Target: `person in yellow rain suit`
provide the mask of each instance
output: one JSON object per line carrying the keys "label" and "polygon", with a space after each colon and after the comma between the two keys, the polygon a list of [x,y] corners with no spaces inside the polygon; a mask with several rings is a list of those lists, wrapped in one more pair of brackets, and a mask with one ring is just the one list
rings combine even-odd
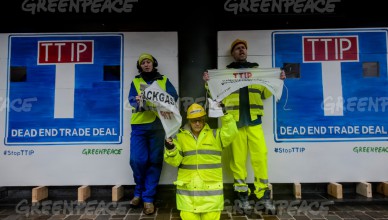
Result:
{"label": "person in yellow rain suit", "polygon": [[188,108],[187,115],[188,123],[179,132],[174,139],[166,139],[165,146],[164,160],[171,165],[179,168],[177,179],[174,183],[177,187],[176,195],[177,205],[177,209],[181,211],[180,215],[183,220],[216,220],[220,219],[221,212],[224,208],[223,184],[221,156],[222,150],[230,144],[238,132],[235,120],[232,115],[227,114],[221,117],[222,127],[218,129],[211,129],[205,121],[206,112],[201,105],[194,103]]}
{"label": "person in yellow rain suit", "polygon": [[[237,123],[239,133],[238,134],[231,145],[232,158],[230,161],[230,167],[233,173],[234,181],[234,189],[240,202],[239,205],[244,211],[253,209],[248,200],[250,190],[246,181],[247,173],[246,163],[249,153],[254,174],[254,184],[255,188],[254,192],[257,198],[264,208],[266,213],[275,214],[276,209],[270,197],[270,191],[268,187],[267,150],[262,124],[262,117],[264,114],[264,109],[263,100],[272,96],[272,93],[265,87],[261,85],[251,85],[242,88],[234,92],[221,101],[225,104],[226,111],[233,116]],[[237,39],[230,45],[230,53],[235,61],[226,66],[228,69],[232,68],[236,69],[247,68],[258,68],[259,64],[247,61],[247,51],[248,45],[246,41],[241,39]],[[203,78],[206,82],[210,79],[208,72],[204,72]],[[285,72],[282,70],[279,78],[283,80],[286,78]]]}

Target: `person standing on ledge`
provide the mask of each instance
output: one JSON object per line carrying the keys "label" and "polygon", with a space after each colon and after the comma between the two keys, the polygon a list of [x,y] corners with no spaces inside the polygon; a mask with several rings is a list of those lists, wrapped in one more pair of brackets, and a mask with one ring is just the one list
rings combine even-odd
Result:
{"label": "person standing on ledge", "polygon": [[[276,209],[270,197],[270,191],[268,187],[267,149],[262,126],[262,117],[264,113],[263,99],[266,99],[272,96],[272,93],[265,87],[261,85],[252,85],[242,88],[234,92],[221,101],[225,104],[226,111],[233,116],[237,123],[238,130],[238,134],[231,145],[232,157],[230,163],[230,167],[233,173],[234,181],[234,189],[240,202],[239,207],[244,210],[250,210],[253,208],[249,203],[248,198],[250,194],[250,190],[246,181],[247,177],[247,171],[246,164],[248,153],[250,153],[251,162],[254,173],[254,184],[255,188],[254,193],[259,201],[264,207],[266,212],[276,214]],[[258,68],[259,64],[247,61],[247,51],[248,45],[246,41],[241,39],[236,39],[230,46],[230,52],[235,61],[226,66],[235,69],[246,68]],[[203,78],[206,83],[209,79],[208,72],[204,72]],[[282,70],[280,74],[280,79],[284,80],[286,77],[285,72]]]}
{"label": "person standing on ledge", "polygon": [[160,74],[156,68],[158,64],[157,60],[150,54],[144,53],[140,55],[136,64],[139,74],[132,81],[129,94],[129,102],[132,107],[130,147],[130,165],[133,171],[134,180],[136,184],[134,192],[134,196],[130,202],[131,206],[139,206],[141,201],[145,202],[143,212],[148,215],[155,213],[154,198],[156,192],[156,188],[159,182],[163,163],[163,154],[165,135],[163,127],[158,114],[153,105],[149,102],[144,102],[142,98],[142,85],[149,85],[156,81],[162,89],[171,95],[177,102],[178,96],[176,90],[167,77]]}

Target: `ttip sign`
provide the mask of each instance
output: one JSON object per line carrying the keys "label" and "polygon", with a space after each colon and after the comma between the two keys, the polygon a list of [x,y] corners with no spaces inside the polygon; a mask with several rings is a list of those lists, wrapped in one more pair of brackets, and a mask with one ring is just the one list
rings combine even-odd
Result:
{"label": "ttip sign", "polygon": [[273,67],[284,67],[288,76],[284,83],[287,89],[276,106],[274,113],[274,125],[275,141],[282,142],[351,141],[369,140],[378,141],[386,141],[388,136],[388,119],[387,115],[388,103],[388,94],[387,29],[354,29],[338,30],[286,31],[277,31],[272,34],[273,56]]}
{"label": "ttip sign", "polygon": [[304,62],[310,62],[333,61],[358,61],[358,36],[342,36],[340,37],[303,37],[303,56]]}
{"label": "ttip sign", "polygon": [[5,145],[44,145],[117,144],[121,143],[122,131],[123,100],[122,96],[123,70],[123,34],[82,34],[46,35],[11,35],[9,39],[9,59],[7,92],[9,101],[20,103],[24,106],[23,110],[15,109],[12,104],[7,104],[7,111]]}
{"label": "ttip sign", "polygon": [[94,43],[91,39],[87,41],[38,41],[38,65],[56,65],[56,76],[55,93],[55,99],[54,103],[55,113],[54,118],[74,118],[74,99],[69,97],[74,97],[75,79],[75,64],[93,64],[93,47]]}
{"label": "ttip sign", "polygon": [[322,64],[322,73],[323,95],[324,99],[323,104],[325,109],[327,110],[329,105],[338,104],[338,108],[334,111],[330,110],[323,113],[327,116],[343,116],[343,98],[341,80],[341,62],[347,61],[350,62],[358,61],[358,40],[357,36],[347,36],[333,37],[315,36],[317,37],[303,36],[303,62],[308,63],[317,62]]}
{"label": "ttip sign", "polygon": [[93,63],[93,41],[38,41],[38,64],[43,64],[64,63]]}

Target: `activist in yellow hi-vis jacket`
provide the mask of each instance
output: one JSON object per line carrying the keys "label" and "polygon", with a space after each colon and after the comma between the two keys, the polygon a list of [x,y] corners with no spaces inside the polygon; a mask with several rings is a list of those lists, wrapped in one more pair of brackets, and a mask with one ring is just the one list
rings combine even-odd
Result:
{"label": "activist in yellow hi-vis jacket", "polygon": [[[254,175],[254,184],[255,188],[254,193],[258,200],[260,205],[264,208],[266,213],[275,214],[276,209],[270,196],[270,190],[268,186],[269,182],[268,177],[267,159],[268,153],[262,125],[262,117],[264,113],[263,99],[271,97],[272,93],[269,89],[262,85],[248,85],[232,92],[226,97],[222,101],[225,105],[227,112],[232,115],[236,121],[238,129],[238,134],[231,144],[231,153],[232,157],[230,161],[230,166],[234,179],[234,189],[240,202],[239,207],[249,212],[253,209],[248,200],[250,192],[250,189],[247,183],[247,160],[249,154]],[[240,69],[257,68],[259,64],[247,61],[247,51],[248,45],[245,40],[237,39],[230,44],[230,53],[235,61],[227,65],[227,69]],[[280,79],[282,80],[286,78],[285,72],[279,69]],[[206,82],[210,80],[209,73],[205,71],[203,78]],[[251,76],[248,74],[241,74],[242,81]],[[233,79],[237,78],[237,74],[233,75]]]}
{"label": "activist in yellow hi-vis jacket", "polygon": [[158,72],[156,68],[158,65],[157,61],[152,55],[145,53],[140,55],[136,64],[138,69],[139,73],[132,81],[128,99],[132,107],[130,147],[130,165],[133,171],[133,177],[136,184],[133,198],[130,202],[131,205],[136,206],[140,205],[142,200],[144,203],[144,208],[143,212],[146,214],[154,214],[155,208],[153,203],[156,192],[156,187],[159,181],[163,163],[163,147],[165,136],[165,132],[156,111],[152,107],[152,103],[144,101],[142,85],[149,85],[156,81],[162,89],[171,95],[177,102],[178,95],[174,87],[169,80]]}
{"label": "activist in yellow hi-vis jacket", "polygon": [[202,106],[195,103],[188,108],[187,117],[189,121],[179,132],[174,140],[168,139],[165,144],[166,148],[164,154],[164,158],[167,163],[178,168],[178,175],[177,179],[174,183],[177,187],[176,195],[177,205],[177,209],[181,211],[181,219],[186,220],[198,219],[207,220],[215,220],[220,219],[220,214],[224,207],[223,185],[221,155],[223,149],[229,145],[235,137],[238,131],[233,115],[227,114],[221,117],[222,127],[218,129],[211,129],[205,121],[206,113]]}

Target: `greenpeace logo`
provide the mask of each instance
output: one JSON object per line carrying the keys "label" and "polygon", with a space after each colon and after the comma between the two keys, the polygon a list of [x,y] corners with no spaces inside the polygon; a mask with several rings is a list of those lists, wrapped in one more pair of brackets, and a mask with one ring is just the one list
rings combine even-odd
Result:
{"label": "greenpeace logo", "polygon": [[236,15],[239,13],[251,13],[274,14],[294,14],[317,13],[321,14],[326,13],[334,13],[336,7],[336,3],[340,3],[342,0],[323,0],[319,1],[313,0],[226,0],[224,6],[224,10],[228,12],[232,12]]}
{"label": "greenpeace logo", "polygon": [[133,3],[138,2],[138,0],[38,0],[40,1],[32,0],[24,0],[21,6],[23,11],[28,12],[32,14],[41,13],[104,13],[127,13],[132,12],[133,7]]}
{"label": "greenpeace logo", "polygon": [[346,99],[342,97],[334,97],[330,96],[325,98],[324,102],[321,104],[321,108],[325,111],[332,112],[340,111],[338,110],[342,109],[347,112],[386,112],[388,108],[388,97],[350,97]]}

